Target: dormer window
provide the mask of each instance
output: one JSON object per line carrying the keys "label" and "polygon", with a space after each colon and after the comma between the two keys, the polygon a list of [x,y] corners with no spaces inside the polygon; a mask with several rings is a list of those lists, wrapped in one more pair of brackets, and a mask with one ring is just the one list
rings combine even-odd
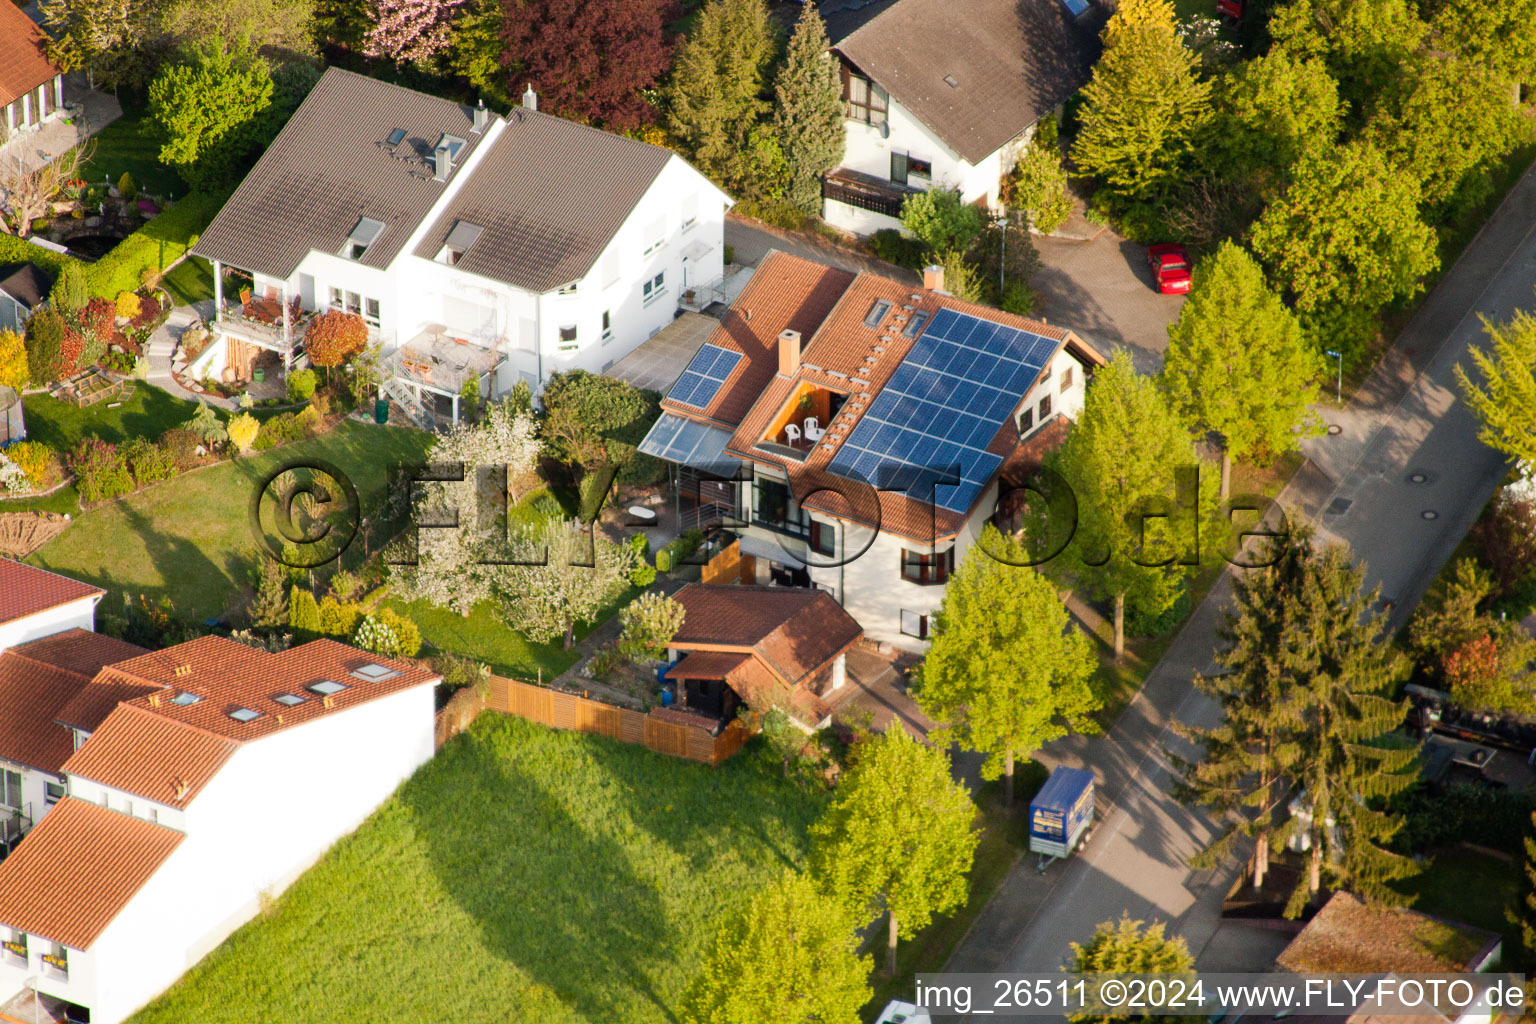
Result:
{"label": "dormer window", "polygon": [[361,260],[374,242],[380,237],[385,226],[382,222],[366,217],[361,217],[349,235],[347,240],[340,252],[343,257],[353,260]]}
{"label": "dormer window", "polygon": [[461,151],[466,144],[464,139],[444,134],[434,148],[434,151],[446,148],[450,161],[456,161]]}
{"label": "dormer window", "polygon": [[437,258],[438,262],[455,266],[463,256],[476,242],[483,232],[483,227],[463,221],[458,221],[451,230]]}

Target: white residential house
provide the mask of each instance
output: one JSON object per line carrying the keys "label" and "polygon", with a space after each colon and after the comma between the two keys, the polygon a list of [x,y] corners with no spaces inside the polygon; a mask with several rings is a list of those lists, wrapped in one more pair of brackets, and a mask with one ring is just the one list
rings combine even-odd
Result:
{"label": "white residential house", "polygon": [[672,151],[540,113],[533,92],[504,117],[333,68],[326,73],[193,248],[216,265],[247,271],[253,279],[250,301],[233,301],[220,288],[218,329],[224,340],[200,356],[196,371],[217,376],[254,347],[278,352],[288,365],[302,353],[304,329],[311,314],[335,309],[360,314],[386,357],[386,393],[420,422],[457,418],[460,389],[470,376],[479,380],[481,395],[496,395],[525,379],[537,391],[552,373],[575,369],[601,372],[669,323],[723,276],[723,221],[731,199]]}
{"label": "white residential house", "polygon": [[1087,376],[1105,360],[1072,331],[957,300],[943,291],[942,270],[930,267],[922,288],[868,273],[856,274],[776,251],[764,259],[720,324],[689,362],[662,402],[663,413],[639,448],[674,465],[682,526],[721,524],[732,535],[726,563],[740,556],[740,582],[818,588],[829,591],[872,639],[920,651],[927,646],[928,620],[942,600],[945,581],[996,510],[1000,486],[1064,438],[1067,422],[1081,411]]}
{"label": "white residential house", "polygon": [[1054,111],[1089,81],[1104,12],[1094,0],[832,0],[821,7],[842,75],[847,137],[842,164],[824,178],[824,217],[829,223],[860,234],[900,227],[899,212],[907,194],[936,187],[958,191],[963,201],[997,211],[1001,178],[1012,169],[1040,119]]}
{"label": "white residential house", "polygon": [[[263,900],[278,895],[340,838],[355,828],[433,753],[434,675],[325,639],[273,654],[210,635],[157,653],[142,652],[102,667],[71,700],[75,708],[92,704],[94,716],[65,712],[68,728],[47,712],[31,713],[28,728],[52,725],[76,747],[63,766],[67,791],[0,865],[0,1000],[33,998],[44,1012],[97,1024],[117,1024],[159,993],[256,913]],[[28,714],[9,706],[0,713],[0,734]]]}
{"label": "white residential house", "polygon": [[0,141],[38,129],[61,114],[65,103],[62,71],[48,59],[46,38],[38,26],[19,6],[10,5],[0,9],[0,108],[4,109],[0,122],[5,129]]}

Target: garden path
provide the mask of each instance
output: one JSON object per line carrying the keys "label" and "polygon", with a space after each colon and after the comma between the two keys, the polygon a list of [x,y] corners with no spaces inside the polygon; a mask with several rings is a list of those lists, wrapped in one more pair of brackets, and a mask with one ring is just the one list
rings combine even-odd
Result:
{"label": "garden path", "polygon": [[212,405],[234,411],[237,407],[234,401],[210,394],[193,392],[178,383],[171,372],[173,354],[180,335],[195,321],[209,318],[214,315],[213,300],[206,300],[189,306],[180,306],[174,309],[165,322],[152,336],[146,348],[149,365],[148,382],[174,395],[193,401],[203,400]]}

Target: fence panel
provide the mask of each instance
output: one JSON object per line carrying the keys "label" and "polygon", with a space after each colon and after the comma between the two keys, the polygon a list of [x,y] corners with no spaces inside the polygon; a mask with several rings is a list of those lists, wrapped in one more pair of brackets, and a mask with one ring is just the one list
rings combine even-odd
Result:
{"label": "fence panel", "polygon": [[486,707],[551,727],[602,735],[623,742],[643,745],[654,751],[668,755],[716,765],[739,750],[752,733],[739,722],[733,721],[719,737],[712,736],[708,729],[659,720],[644,713],[493,675]]}

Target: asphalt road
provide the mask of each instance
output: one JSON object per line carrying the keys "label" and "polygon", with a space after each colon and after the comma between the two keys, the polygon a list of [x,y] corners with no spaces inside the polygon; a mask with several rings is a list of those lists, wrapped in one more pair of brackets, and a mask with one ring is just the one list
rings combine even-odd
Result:
{"label": "asphalt road", "polygon": [[[1536,175],[1528,172],[1407,326],[1396,345],[1347,408],[1320,410],[1341,431],[1307,443],[1307,462],[1280,498],[1291,514],[1315,520],[1323,537],[1347,544],[1366,564],[1367,586],[1378,586],[1393,605],[1393,626],[1401,625],[1505,475],[1505,461],[1478,442],[1474,420],[1458,397],[1452,369],[1482,337],[1481,318],[1500,319],[1536,304]],[[1168,726],[1170,719],[1205,724],[1215,720],[1215,708],[1188,685],[1193,671],[1211,671],[1216,626],[1231,589],[1224,578],[1193,616],[1109,735],[1099,738],[1071,737],[1048,748],[1044,761],[1091,767],[1099,777],[1101,818],[1080,855],[1036,875],[1033,857],[1021,860],[946,967],[951,971],[1056,972],[1069,954],[1069,942],[1088,940],[1097,924],[1122,915],[1169,922],[1170,932],[1183,935],[1205,970],[1266,969],[1284,938],[1219,921],[1219,904],[1238,867],[1191,873],[1185,861],[1210,833],[1209,823],[1171,800],[1165,748],[1180,748]]]}

